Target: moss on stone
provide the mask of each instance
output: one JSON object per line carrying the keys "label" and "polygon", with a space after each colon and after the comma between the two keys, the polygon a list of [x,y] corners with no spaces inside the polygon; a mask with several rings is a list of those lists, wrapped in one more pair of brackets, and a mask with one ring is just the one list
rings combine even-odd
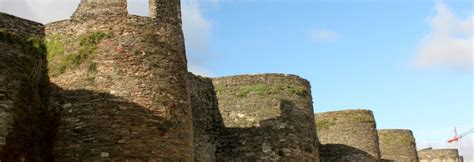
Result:
{"label": "moss on stone", "polygon": [[316,125],[317,127],[317,131],[328,129],[330,127],[336,124],[336,122],[334,120],[330,120],[324,119],[325,120],[321,120],[317,121]]}
{"label": "moss on stone", "polygon": [[254,93],[258,95],[263,95],[268,94],[269,89],[267,85],[263,84],[256,84],[254,85],[250,85],[238,87],[235,93],[236,96],[241,97],[245,97],[249,94]]}
{"label": "moss on stone", "polygon": [[59,56],[64,55],[65,51],[64,45],[62,41],[61,40],[61,36],[59,35],[52,35],[45,41],[47,49],[47,54],[48,62],[49,62],[53,61],[50,59],[57,57],[55,56]]}
{"label": "moss on stone", "polygon": [[[39,67],[34,67],[37,66],[41,66],[38,61],[42,60],[40,59],[44,57],[45,57],[46,52],[46,48],[43,42],[44,42],[43,39],[31,36],[26,36],[20,35],[13,33],[0,29],[0,42],[7,43],[5,44],[10,44],[13,46],[20,46],[19,50],[20,49],[22,49],[24,54],[27,54],[24,56],[19,56],[22,57],[22,62],[18,62],[24,67],[22,68],[27,68],[26,71],[32,71],[40,69]],[[36,68],[38,69],[33,69]]]}
{"label": "moss on stone", "polygon": [[379,136],[380,142],[388,146],[389,145],[393,145],[394,143],[405,144],[411,143],[414,142],[412,138],[411,140],[411,137],[404,135],[400,134],[392,135],[388,135],[380,133]]}
{"label": "moss on stone", "polygon": [[[83,35],[79,37],[77,44],[78,46],[76,52],[70,53],[66,52],[64,44],[63,39],[57,36],[53,36],[47,39],[48,57],[49,63],[48,67],[51,75],[54,76],[60,75],[69,69],[74,68],[83,63],[92,59],[91,54],[93,54],[97,48],[97,45],[101,40],[113,37],[111,33],[99,32],[88,33]],[[88,66],[88,71],[90,69]]]}
{"label": "moss on stone", "polygon": [[358,116],[353,116],[353,119],[356,121],[358,121],[362,123],[368,123],[375,122],[372,118],[371,116],[363,115],[356,115]]}
{"label": "moss on stone", "polygon": [[231,94],[238,97],[245,97],[249,95],[250,94],[255,94],[261,96],[265,95],[270,93],[270,88],[265,84],[256,84],[252,85],[245,85],[228,87],[220,86],[219,85],[215,87],[215,90],[217,94],[227,91]]}

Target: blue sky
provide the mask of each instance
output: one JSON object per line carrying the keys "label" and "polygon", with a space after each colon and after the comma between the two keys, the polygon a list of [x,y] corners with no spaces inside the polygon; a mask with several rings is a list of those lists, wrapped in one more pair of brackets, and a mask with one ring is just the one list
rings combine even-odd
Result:
{"label": "blue sky", "polygon": [[[453,135],[452,129],[456,126],[461,131],[473,127],[473,37],[473,2],[469,0],[298,0],[183,0],[183,17],[190,71],[213,77],[243,74],[272,73],[286,73],[297,74],[311,81],[314,100],[314,110],[318,112],[358,108],[374,110],[378,128],[404,128],[414,130],[419,149],[429,145],[437,147],[459,147],[464,155],[472,159],[474,135],[455,145],[447,145],[445,141]],[[0,0],[0,11],[14,14],[26,18],[45,23],[67,18],[73,12],[79,1],[45,0]],[[129,3],[129,9],[132,14],[146,15],[146,0],[137,0]],[[59,6],[54,10],[50,10],[53,5]]]}
{"label": "blue sky", "polygon": [[[452,129],[456,126],[462,131],[473,126],[472,26],[473,1],[385,1],[367,0],[341,1],[315,0],[314,1],[221,1],[217,7],[204,3],[204,15],[212,25],[208,51],[205,62],[200,64],[206,68],[206,73],[215,76],[219,76],[275,72],[297,74],[311,81],[316,113],[320,112],[355,108],[370,109],[375,113],[378,128],[404,128],[413,130],[420,148],[430,145],[438,147],[464,147],[463,151],[472,153],[472,137],[459,144],[463,146],[446,145],[445,141],[452,136]],[[457,55],[452,53],[457,51],[456,47],[436,47],[449,45],[452,39],[444,39],[430,43],[422,43],[433,35],[440,35],[432,21],[437,17],[448,24],[453,22],[441,18],[446,16],[442,9],[447,9],[462,23],[471,18],[470,34],[463,35],[470,44],[469,53]],[[435,58],[428,57],[431,53],[419,48],[450,51],[442,59],[447,61],[439,63]],[[191,56],[196,51],[188,50]],[[418,65],[422,60],[426,64]]]}

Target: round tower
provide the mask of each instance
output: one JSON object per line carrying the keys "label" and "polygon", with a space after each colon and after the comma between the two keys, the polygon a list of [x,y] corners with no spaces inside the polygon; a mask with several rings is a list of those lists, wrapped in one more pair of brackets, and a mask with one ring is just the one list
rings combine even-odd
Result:
{"label": "round tower", "polygon": [[316,114],[316,122],[317,132],[321,146],[321,157],[322,161],[380,161],[380,154],[378,142],[378,138],[375,120],[372,111],[368,110],[345,110],[343,111],[325,112]]}
{"label": "round tower", "polygon": [[220,137],[220,141],[217,150],[217,157],[218,161],[258,161],[262,160],[272,161],[276,160],[283,161],[319,161],[319,151],[317,138],[315,129],[310,85],[308,81],[297,76],[292,75],[274,74],[265,74],[261,75],[246,75],[217,78],[213,79],[213,83],[217,94],[219,111],[222,117],[225,129]]}
{"label": "round tower", "polygon": [[418,161],[418,157],[417,155],[415,139],[411,130],[395,129],[382,129],[378,131],[379,143],[381,155],[382,160],[393,161]]}
{"label": "round tower", "polygon": [[420,162],[443,161],[444,162],[462,162],[459,156],[458,149],[434,149],[428,148],[430,149],[425,149],[418,151],[418,155]]}
{"label": "round tower", "polygon": [[[55,90],[55,103],[63,109],[61,125],[59,129],[59,137],[55,150],[59,161],[91,161],[114,160],[169,161],[193,161],[193,151],[192,114],[188,99],[185,76],[187,72],[183,33],[180,25],[170,21],[178,18],[156,18],[127,15],[125,0],[83,0],[71,19],[47,24],[46,29],[46,35],[48,51],[49,71],[52,82],[59,86]],[[165,7],[179,8],[178,3],[171,3]],[[157,8],[157,10],[170,10],[166,8]]]}

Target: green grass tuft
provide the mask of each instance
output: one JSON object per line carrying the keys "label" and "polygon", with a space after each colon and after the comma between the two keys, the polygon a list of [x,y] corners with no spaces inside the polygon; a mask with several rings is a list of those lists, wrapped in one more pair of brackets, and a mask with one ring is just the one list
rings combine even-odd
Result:
{"label": "green grass tuft", "polygon": [[317,131],[323,130],[327,129],[336,124],[335,121],[331,120],[319,120],[321,121],[317,121],[316,125],[317,127]]}
{"label": "green grass tuft", "polygon": [[[72,53],[67,53],[65,49],[64,43],[62,42],[62,38],[58,36],[53,36],[47,40],[48,57],[49,65],[48,65],[51,76],[56,76],[62,74],[69,69],[74,68],[91,59],[91,55],[95,52],[97,48],[97,44],[104,39],[111,38],[112,34],[111,33],[97,32],[93,32],[89,33],[83,35],[79,37],[78,48]],[[87,68],[90,70],[90,67]]]}
{"label": "green grass tuft", "polygon": [[239,97],[246,97],[248,94],[253,93],[254,93],[258,95],[263,95],[268,94],[269,89],[267,85],[263,84],[255,84],[257,85],[252,85],[244,86],[240,87],[236,90],[235,95]]}

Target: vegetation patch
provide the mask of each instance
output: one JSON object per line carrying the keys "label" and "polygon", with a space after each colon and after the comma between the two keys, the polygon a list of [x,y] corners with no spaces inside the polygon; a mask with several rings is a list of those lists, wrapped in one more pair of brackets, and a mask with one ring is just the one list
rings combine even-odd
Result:
{"label": "vegetation patch", "polygon": [[[74,68],[83,63],[90,60],[92,58],[91,54],[95,52],[97,48],[97,44],[104,39],[111,38],[112,34],[111,33],[97,32],[92,32],[80,36],[77,43],[77,47],[76,52],[68,53],[66,52],[64,44],[63,39],[58,36],[53,36],[47,40],[48,55],[49,65],[48,65],[51,76],[56,76],[61,74],[65,72],[66,70]],[[92,63],[87,69],[90,70],[90,66],[95,67]]]}
{"label": "vegetation patch", "polygon": [[0,42],[6,43],[8,44],[21,46],[21,50],[22,48],[27,55],[34,57],[43,57],[43,56],[46,52],[46,48],[43,42],[43,39],[38,38],[34,37],[27,37],[19,35],[0,29]]}
{"label": "vegetation patch", "polygon": [[306,88],[307,87],[297,85],[293,85],[289,83],[284,83],[276,86],[276,90],[278,91],[282,91],[288,94],[295,94],[301,96],[305,96],[309,95],[309,93]]}
{"label": "vegetation patch", "polygon": [[375,122],[370,116],[364,115],[359,115],[355,116],[352,118],[356,121],[358,121],[362,123],[371,123]]}
{"label": "vegetation patch", "polygon": [[317,121],[316,125],[317,127],[317,131],[323,130],[327,129],[336,124],[337,123],[333,120],[328,120],[327,119],[323,120]]}
{"label": "vegetation patch", "polygon": [[269,89],[267,85],[263,84],[257,84],[253,85],[249,85],[240,87],[236,89],[235,94],[236,96],[241,97],[245,97],[250,94],[253,93],[251,94],[263,95],[268,94]]}

